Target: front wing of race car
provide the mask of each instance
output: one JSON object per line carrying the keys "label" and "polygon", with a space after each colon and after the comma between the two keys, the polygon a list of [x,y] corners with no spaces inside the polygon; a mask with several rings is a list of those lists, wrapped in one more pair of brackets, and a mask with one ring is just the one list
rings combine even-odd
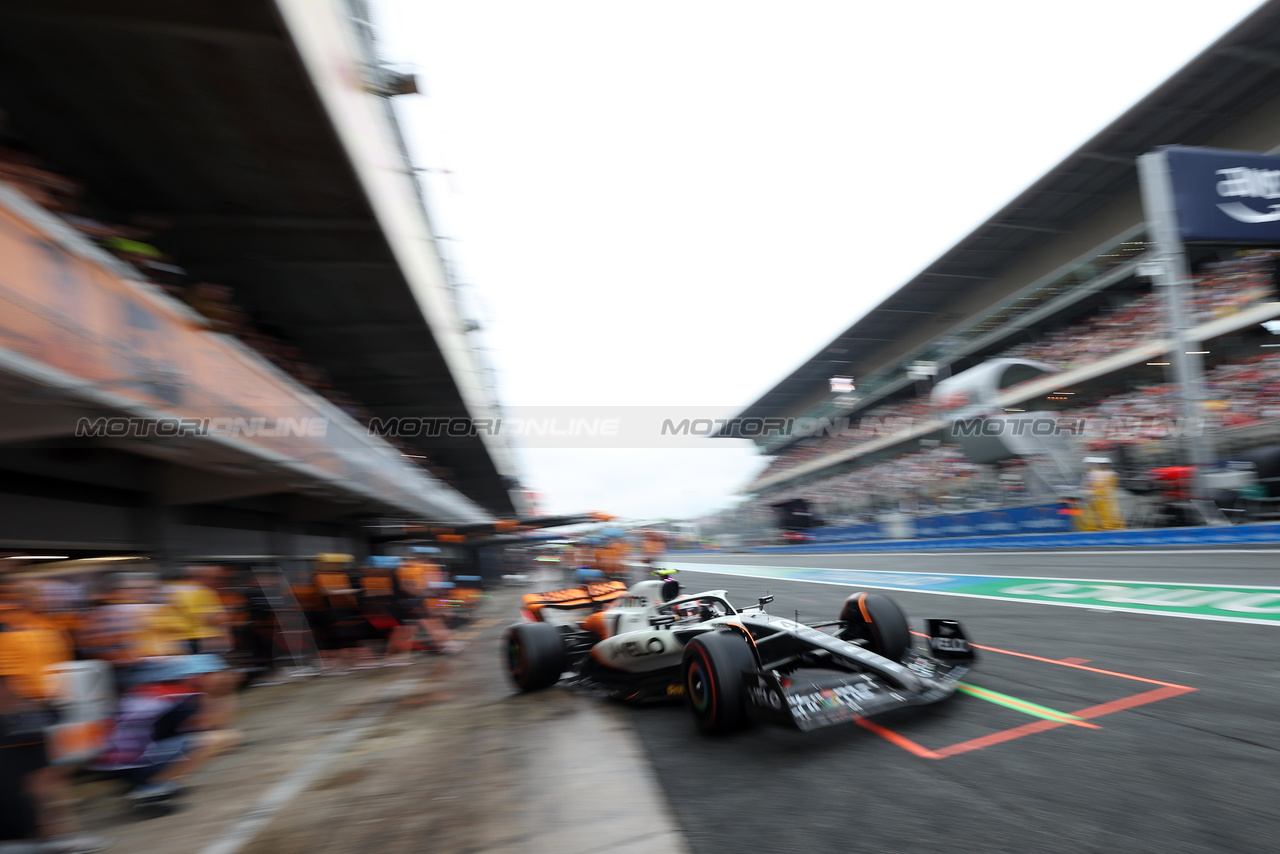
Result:
{"label": "front wing of race car", "polygon": [[936,703],[954,694],[959,681],[971,670],[975,655],[956,622],[948,620],[930,620],[929,652],[910,650],[904,656],[900,663],[916,677],[911,690],[896,685],[876,672],[801,671],[785,676],[774,670],[746,671],[743,675],[746,698],[756,717],[769,722],[792,725],[805,732],[869,717],[898,708]]}

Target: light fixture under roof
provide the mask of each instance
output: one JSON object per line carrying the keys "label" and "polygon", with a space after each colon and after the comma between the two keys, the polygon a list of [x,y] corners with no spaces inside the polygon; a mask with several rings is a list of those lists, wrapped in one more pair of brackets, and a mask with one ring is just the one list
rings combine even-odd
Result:
{"label": "light fixture under roof", "polygon": [[829,379],[831,392],[842,394],[849,393],[855,391],[854,381],[852,377],[842,376],[834,376]]}

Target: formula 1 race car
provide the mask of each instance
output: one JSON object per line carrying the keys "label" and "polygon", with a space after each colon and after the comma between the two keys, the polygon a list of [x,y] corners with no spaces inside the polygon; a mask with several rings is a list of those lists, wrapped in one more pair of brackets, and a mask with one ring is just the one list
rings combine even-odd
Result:
{"label": "formula 1 race car", "polygon": [[772,595],[745,609],[733,608],[723,590],[680,596],[678,581],[670,577],[639,582],[627,590],[619,581],[524,596],[522,612],[526,620],[509,628],[503,638],[505,664],[517,688],[527,692],[551,687],[568,674],[568,683],[636,703],[683,698],[699,729],[710,733],[731,732],[752,718],[793,725],[805,731],[866,717],[896,708],[937,702],[951,695],[977,658],[958,621],[929,618],[925,644],[915,645],[907,620],[894,601],[881,594],[861,592],[846,597],[837,620],[809,625],[766,613]]}

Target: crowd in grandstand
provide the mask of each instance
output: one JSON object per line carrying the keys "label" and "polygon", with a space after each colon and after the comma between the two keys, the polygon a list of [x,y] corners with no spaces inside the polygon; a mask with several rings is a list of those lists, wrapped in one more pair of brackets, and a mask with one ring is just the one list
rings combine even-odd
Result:
{"label": "crowd in grandstand", "polygon": [[[128,264],[142,277],[193,309],[208,322],[211,331],[235,337],[304,387],[320,395],[365,427],[374,417],[365,407],[332,385],[330,376],[321,368],[309,362],[299,348],[265,332],[236,301],[232,289],[225,285],[197,280],[151,242],[167,223],[149,218],[132,224],[117,223],[101,206],[93,204],[84,185],[23,149],[21,141],[5,132],[4,115],[0,111],[0,181],[15,188],[119,260]],[[423,451],[392,437],[383,437],[410,460],[441,480],[455,483],[454,473],[429,458]]]}
{"label": "crowd in grandstand", "polygon": [[878,436],[887,436],[932,417],[932,406],[927,400],[917,398],[897,403],[884,405],[858,414],[845,429],[844,423],[837,420],[829,421],[836,428],[834,432],[821,428],[822,434],[801,440],[788,448],[772,460],[757,480],[791,469],[803,463],[866,443]]}
{"label": "crowd in grandstand", "polygon": [[[912,451],[881,462],[771,493],[756,500],[760,507],[791,498],[805,498],[820,507],[835,508],[851,518],[860,513],[896,509],[920,513],[959,509],[969,500],[1005,503],[1017,500],[1023,480],[1006,467],[997,474],[967,461],[959,447],[945,446]],[[1059,418],[1083,425],[1082,441],[1124,446],[1162,440],[1174,435],[1181,420],[1180,398],[1176,384],[1164,383],[1140,387],[1107,397],[1094,405],[1061,412]],[[1204,374],[1205,408],[1222,429],[1231,430],[1280,419],[1280,352],[1272,351],[1222,364]]]}
{"label": "crowd in grandstand", "polygon": [[47,734],[69,701],[56,674],[77,662],[110,675],[114,705],[95,749],[83,759],[95,770],[120,782],[122,796],[136,803],[167,801],[183,793],[185,780],[211,758],[237,746],[237,694],[245,678],[283,672],[292,665],[321,665],[327,673],[406,662],[413,651],[457,652],[444,615],[475,601],[479,589],[465,595],[439,566],[420,558],[372,558],[358,571],[346,555],[320,555],[310,576],[299,580],[291,591],[302,610],[286,612],[278,603],[289,600],[255,574],[228,567],[191,567],[161,580],[153,573],[96,571],[62,577],[0,578],[0,745],[7,763],[4,785],[15,784],[0,802],[0,840],[37,836],[54,842],[49,851],[91,851],[102,846],[79,834],[74,811],[67,806],[66,756]]}
{"label": "crowd in grandstand", "polygon": [[[1166,328],[1164,305],[1158,293],[1148,293],[1112,310],[1102,312],[1060,331],[1048,334],[1036,342],[1018,345],[1003,352],[999,356],[1041,361],[1062,369],[1077,368],[1130,348],[1141,342],[1139,335],[1151,338],[1163,336]],[[1240,254],[1237,258],[1207,264],[1195,281],[1189,297],[1193,322],[1198,324],[1229,315],[1273,295],[1272,266],[1280,252],[1268,250]]]}
{"label": "crowd in grandstand", "polygon": [[[1259,355],[1222,364],[1207,372],[1204,377],[1205,407],[1223,429],[1244,427],[1264,421],[1280,418],[1280,354],[1270,351]],[[1105,438],[1115,442],[1128,443],[1148,438],[1163,438],[1169,435],[1171,423],[1181,417],[1178,387],[1170,383],[1140,387],[1109,397],[1093,406],[1071,411],[1068,415],[1083,417],[1098,430],[1113,426]]]}
{"label": "crowd in grandstand", "polygon": [[[1032,343],[1016,345],[991,357],[1037,360],[1065,370],[1079,367],[1130,348],[1141,342],[1134,330],[1143,336],[1158,337],[1165,331],[1164,307],[1157,293],[1147,293],[1113,309],[1103,311]],[[1200,323],[1232,314],[1259,301],[1274,298],[1273,267],[1280,255],[1278,250],[1240,252],[1236,257],[1204,265],[1189,295],[1195,322]],[[804,439],[774,457],[756,481],[793,469],[806,462],[862,445],[879,435],[888,435],[912,423],[918,424],[934,416],[927,401],[917,398],[878,407],[858,415],[856,419],[877,429],[849,429],[834,435],[822,435]],[[1229,427],[1244,417],[1238,409],[1227,416]],[[1144,392],[1142,400],[1153,403],[1147,396],[1155,391]]]}
{"label": "crowd in grandstand", "polygon": [[862,521],[872,513],[900,509],[915,513],[946,504],[952,499],[968,493],[975,484],[970,482],[981,470],[968,461],[959,447],[945,445],[903,453],[891,459],[830,476],[799,486],[770,493],[755,502],[761,506],[798,498],[806,499],[829,514],[835,512],[844,518],[823,520],[829,523]]}

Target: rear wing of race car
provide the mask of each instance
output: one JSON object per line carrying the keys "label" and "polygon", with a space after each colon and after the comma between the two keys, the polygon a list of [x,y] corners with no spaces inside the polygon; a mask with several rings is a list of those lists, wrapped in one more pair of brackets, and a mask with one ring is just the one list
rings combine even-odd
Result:
{"label": "rear wing of race car", "polygon": [[959,623],[953,620],[929,619],[928,650],[910,649],[903,656],[900,663],[917,678],[918,690],[904,690],[875,672],[850,673],[826,671],[802,671],[789,678],[771,670],[743,672],[746,699],[757,716],[776,723],[789,724],[805,731],[851,722],[898,708],[934,703],[947,698],[955,692],[960,679],[972,669],[976,655]]}
{"label": "rear wing of race car", "polygon": [[585,586],[523,595],[521,609],[527,619],[542,622],[544,609],[563,610],[597,610],[627,593],[627,587],[622,581],[586,584]]}

